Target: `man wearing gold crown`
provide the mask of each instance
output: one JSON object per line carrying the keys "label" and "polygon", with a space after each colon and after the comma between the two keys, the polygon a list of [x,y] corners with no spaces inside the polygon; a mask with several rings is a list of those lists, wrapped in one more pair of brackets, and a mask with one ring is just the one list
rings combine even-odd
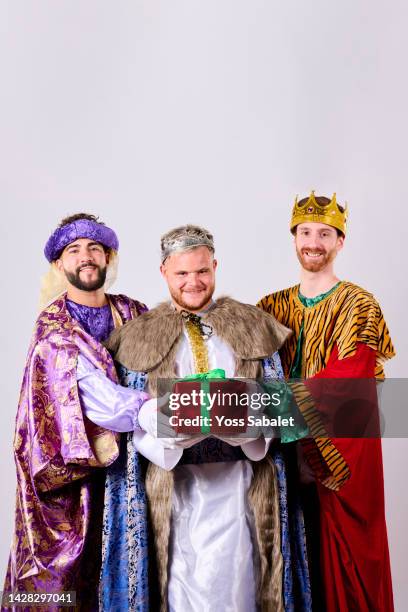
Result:
{"label": "man wearing gold crown", "polygon": [[[311,563],[313,609],[331,612],[389,612],[394,610],[385,517],[381,440],[379,436],[377,404],[371,393],[376,378],[384,378],[383,362],[395,355],[391,340],[379,305],[369,292],[351,283],[337,279],[333,267],[334,259],[343,247],[346,231],[347,209],[337,204],[336,197],[315,197],[313,190],[310,196],[295,202],[290,226],[301,268],[300,285],[265,296],[257,305],[294,331],[280,352],[286,378],[303,379],[318,410],[333,422],[332,405],[343,407],[338,414],[342,420],[346,406],[352,405],[353,418],[364,412],[366,404],[374,405],[375,434],[370,437],[350,437],[356,433],[348,429],[344,435],[333,440],[347,463],[351,474],[349,480],[340,490],[334,491],[311,478],[305,488],[309,508],[317,489],[320,526],[313,526],[313,510],[307,523],[309,552],[315,548]],[[346,403],[349,399],[333,379],[367,380],[365,401]],[[323,384],[330,385],[330,402],[322,392]],[[303,455],[308,458],[307,443],[302,443]],[[338,431],[330,423],[333,435]],[[316,540],[320,535],[320,543],[316,548]]]}

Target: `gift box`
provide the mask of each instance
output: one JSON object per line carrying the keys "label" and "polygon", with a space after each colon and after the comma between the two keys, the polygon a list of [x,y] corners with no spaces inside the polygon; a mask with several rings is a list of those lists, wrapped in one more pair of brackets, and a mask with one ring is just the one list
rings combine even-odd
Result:
{"label": "gift box", "polygon": [[171,416],[174,417],[172,424],[178,434],[208,434],[232,436],[245,433],[247,428],[248,400],[248,393],[247,384],[243,381],[225,378],[224,370],[216,370],[207,373],[191,376],[174,382],[172,392],[172,405],[179,403],[177,407],[170,410]]}

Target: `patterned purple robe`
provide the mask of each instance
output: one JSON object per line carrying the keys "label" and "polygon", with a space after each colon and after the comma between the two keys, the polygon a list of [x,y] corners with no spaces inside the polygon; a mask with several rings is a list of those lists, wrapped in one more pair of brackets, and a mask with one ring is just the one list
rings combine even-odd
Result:
{"label": "patterned purple robe", "polygon": [[[15,528],[4,591],[54,592],[71,590],[77,593],[77,610],[97,610],[97,590],[101,558],[101,535],[105,470],[99,469],[109,465],[117,458],[119,451],[117,435],[94,424],[83,416],[79,399],[76,375],[77,358],[80,351],[112,380],[117,382],[115,367],[107,350],[81,327],[68,311],[65,297],[61,297],[48,306],[38,317],[28,354],[17,415],[14,448],[17,471],[17,487]],[[145,306],[122,295],[108,297],[116,327],[143,313]],[[58,610],[56,605],[46,610]]]}

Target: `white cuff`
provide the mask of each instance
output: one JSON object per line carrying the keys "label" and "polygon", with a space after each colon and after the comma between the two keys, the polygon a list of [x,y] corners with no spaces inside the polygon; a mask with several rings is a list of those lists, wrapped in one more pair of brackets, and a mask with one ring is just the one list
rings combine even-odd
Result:
{"label": "white cuff", "polygon": [[259,461],[263,459],[266,455],[268,451],[272,438],[266,438],[265,439],[263,435],[256,439],[249,439],[248,442],[241,445],[241,448],[243,452],[250,460],[255,461]]}
{"label": "white cuff", "polygon": [[183,453],[183,449],[181,448],[167,449],[153,436],[143,431],[135,431],[133,435],[133,443],[137,451],[151,462],[168,471],[174,468],[178,463]]}

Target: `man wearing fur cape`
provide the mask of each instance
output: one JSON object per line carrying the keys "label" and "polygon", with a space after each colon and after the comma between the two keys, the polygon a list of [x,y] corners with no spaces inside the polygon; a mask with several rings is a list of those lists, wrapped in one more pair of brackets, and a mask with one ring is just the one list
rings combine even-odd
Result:
{"label": "man wearing fur cape", "polygon": [[[166,611],[231,610],[235,612],[310,610],[311,605],[302,516],[290,480],[291,465],[276,439],[270,448],[263,437],[234,440],[199,434],[182,438],[172,437],[167,416],[161,414],[157,380],[180,378],[221,368],[227,378],[238,377],[269,380],[283,378],[278,352],[290,332],[268,313],[226,297],[213,301],[216,264],[212,234],[198,226],[184,226],[166,233],[161,240],[162,261],[161,272],[168,285],[172,301],[162,304],[112,333],[107,344],[119,368],[119,375],[123,384],[148,391],[152,398],[143,405],[139,414],[140,431],[135,432],[133,440],[137,450],[149,459],[145,481],[152,536],[149,544],[150,600],[151,609]],[[128,538],[138,514],[144,511],[139,496],[133,497],[128,483],[135,479],[130,447],[108,473],[103,576],[109,576],[111,584],[127,581],[130,589],[141,560],[136,550],[131,567],[122,564],[132,548]],[[167,439],[158,436],[158,428],[170,432]],[[131,609],[124,599],[121,610]]]}

